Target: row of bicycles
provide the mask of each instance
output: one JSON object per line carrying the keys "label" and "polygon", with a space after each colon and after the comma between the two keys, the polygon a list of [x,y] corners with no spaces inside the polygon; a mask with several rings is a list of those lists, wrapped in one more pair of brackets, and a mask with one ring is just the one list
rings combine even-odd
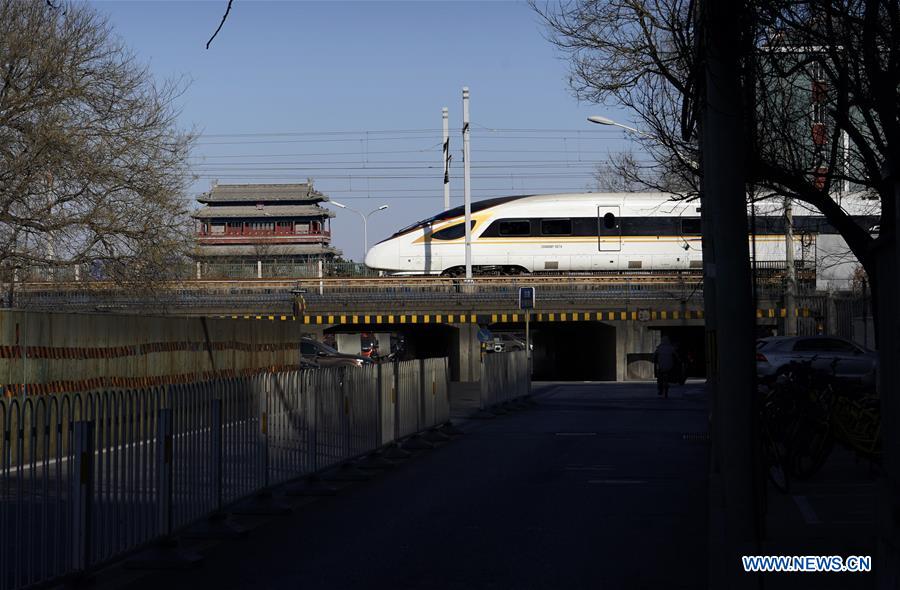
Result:
{"label": "row of bicycles", "polygon": [[834,364],[827,370],[812,367],[815,359],[791,363],[773,384],[760,386],[760,418],[759,427],[762,455],[769,480],[782,492],[789,492],[791,478],[808,479],[820,470],[837,444],[876,464],[881,460],[881,439],[880,400],[874,393],[840,381],[835,377]]}

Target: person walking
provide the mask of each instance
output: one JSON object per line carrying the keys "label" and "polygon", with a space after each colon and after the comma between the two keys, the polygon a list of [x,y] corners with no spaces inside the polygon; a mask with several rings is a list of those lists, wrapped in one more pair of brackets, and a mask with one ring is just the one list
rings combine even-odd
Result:
{"label": "person walking", "polygon": [[658,396],[668,398],[669,382],[673,371],[674,371],[679,360],[676,348],[671,344],[668,336],[662,336],[661,342],[656,349],[653,356],[655,372],[657,379]]}

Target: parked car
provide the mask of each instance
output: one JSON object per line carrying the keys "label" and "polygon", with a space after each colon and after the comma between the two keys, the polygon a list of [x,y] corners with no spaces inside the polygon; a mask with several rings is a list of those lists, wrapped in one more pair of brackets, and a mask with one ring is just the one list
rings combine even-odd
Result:
{"label": "parked car", "polygon": [[300,345],[300,355],[301,367],[307,368],[312,367],[318,367],[353,366],[360,367],[368,364],[372,364],[373,360],[357,355],[349,354],[340,352],[330,346],[312,339],[306,338],[302,338]]}
{"label": "parked car", "polygon": [[811,362],[811,368],[827,375],[833,375],[837,381],[869,389],[875,388],[878,365],[877,354],[846,339],[834,336],[778,336],[758,339],[756,357],[758,378],[764,382],[772,382],[787,371],[790,362]]}
{"label": "parked car", "polygon": [[488,344],[488,350],[494,352],[508,352],[525,350],[525,344],[524,339],[520,339],[516,335],[505,333],[494,334],[493,342]]}

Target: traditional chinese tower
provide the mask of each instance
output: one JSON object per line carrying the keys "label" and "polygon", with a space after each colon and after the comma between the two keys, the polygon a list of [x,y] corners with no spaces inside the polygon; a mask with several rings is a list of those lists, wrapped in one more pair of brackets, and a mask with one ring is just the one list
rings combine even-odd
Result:
{"label": "traditional chinese tower", "polygon": [[334,213],[322,207],[321,203],[328,201],[328,197],[313,188],[312,182],[298,184],[214,184],[210,190],[196,199],[205,206],[192,215],[197,221],[197,262],[223,263],[252,262],[258,265],[273,263],[305,263],[331,259],[341,253],[330,245],[331,239],[330,220]]}

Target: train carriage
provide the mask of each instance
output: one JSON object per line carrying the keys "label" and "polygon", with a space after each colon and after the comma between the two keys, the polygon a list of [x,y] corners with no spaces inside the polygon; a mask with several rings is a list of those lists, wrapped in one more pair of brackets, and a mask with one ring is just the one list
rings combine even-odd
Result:
{"label": "train carriage", "polygon": [[[584,193],[498,197],[472,203],[471,226],[473,271],[477,274],[567,273],[674,271],[700,271],[702,264],[700,211],[698,200],[677,200],[667,193]],[[465,229],[463,207],[456,207],[405,228],[376,244],[368,251],[365,262],[368,266],[394,274],[411,274],[457,276],[465,272]],[[786,246],[783,202],[771,199],[758,202],[755,208],[756,230],[752,240],[748,237],[748,248],[754,250],[759,267],[783,268]],[[824,240],[831,255],[841,251],[842,240],[818,212],[795,205],[793,246],[795,259],[801,267],[813,268],[819,261],[818,242]],[[879,219],[866,210],[865,202],[853,201],[862,224],[877,225]],[[845,259],[841,262],[845,267],[837,275],[848,275],[852,262]]]}

